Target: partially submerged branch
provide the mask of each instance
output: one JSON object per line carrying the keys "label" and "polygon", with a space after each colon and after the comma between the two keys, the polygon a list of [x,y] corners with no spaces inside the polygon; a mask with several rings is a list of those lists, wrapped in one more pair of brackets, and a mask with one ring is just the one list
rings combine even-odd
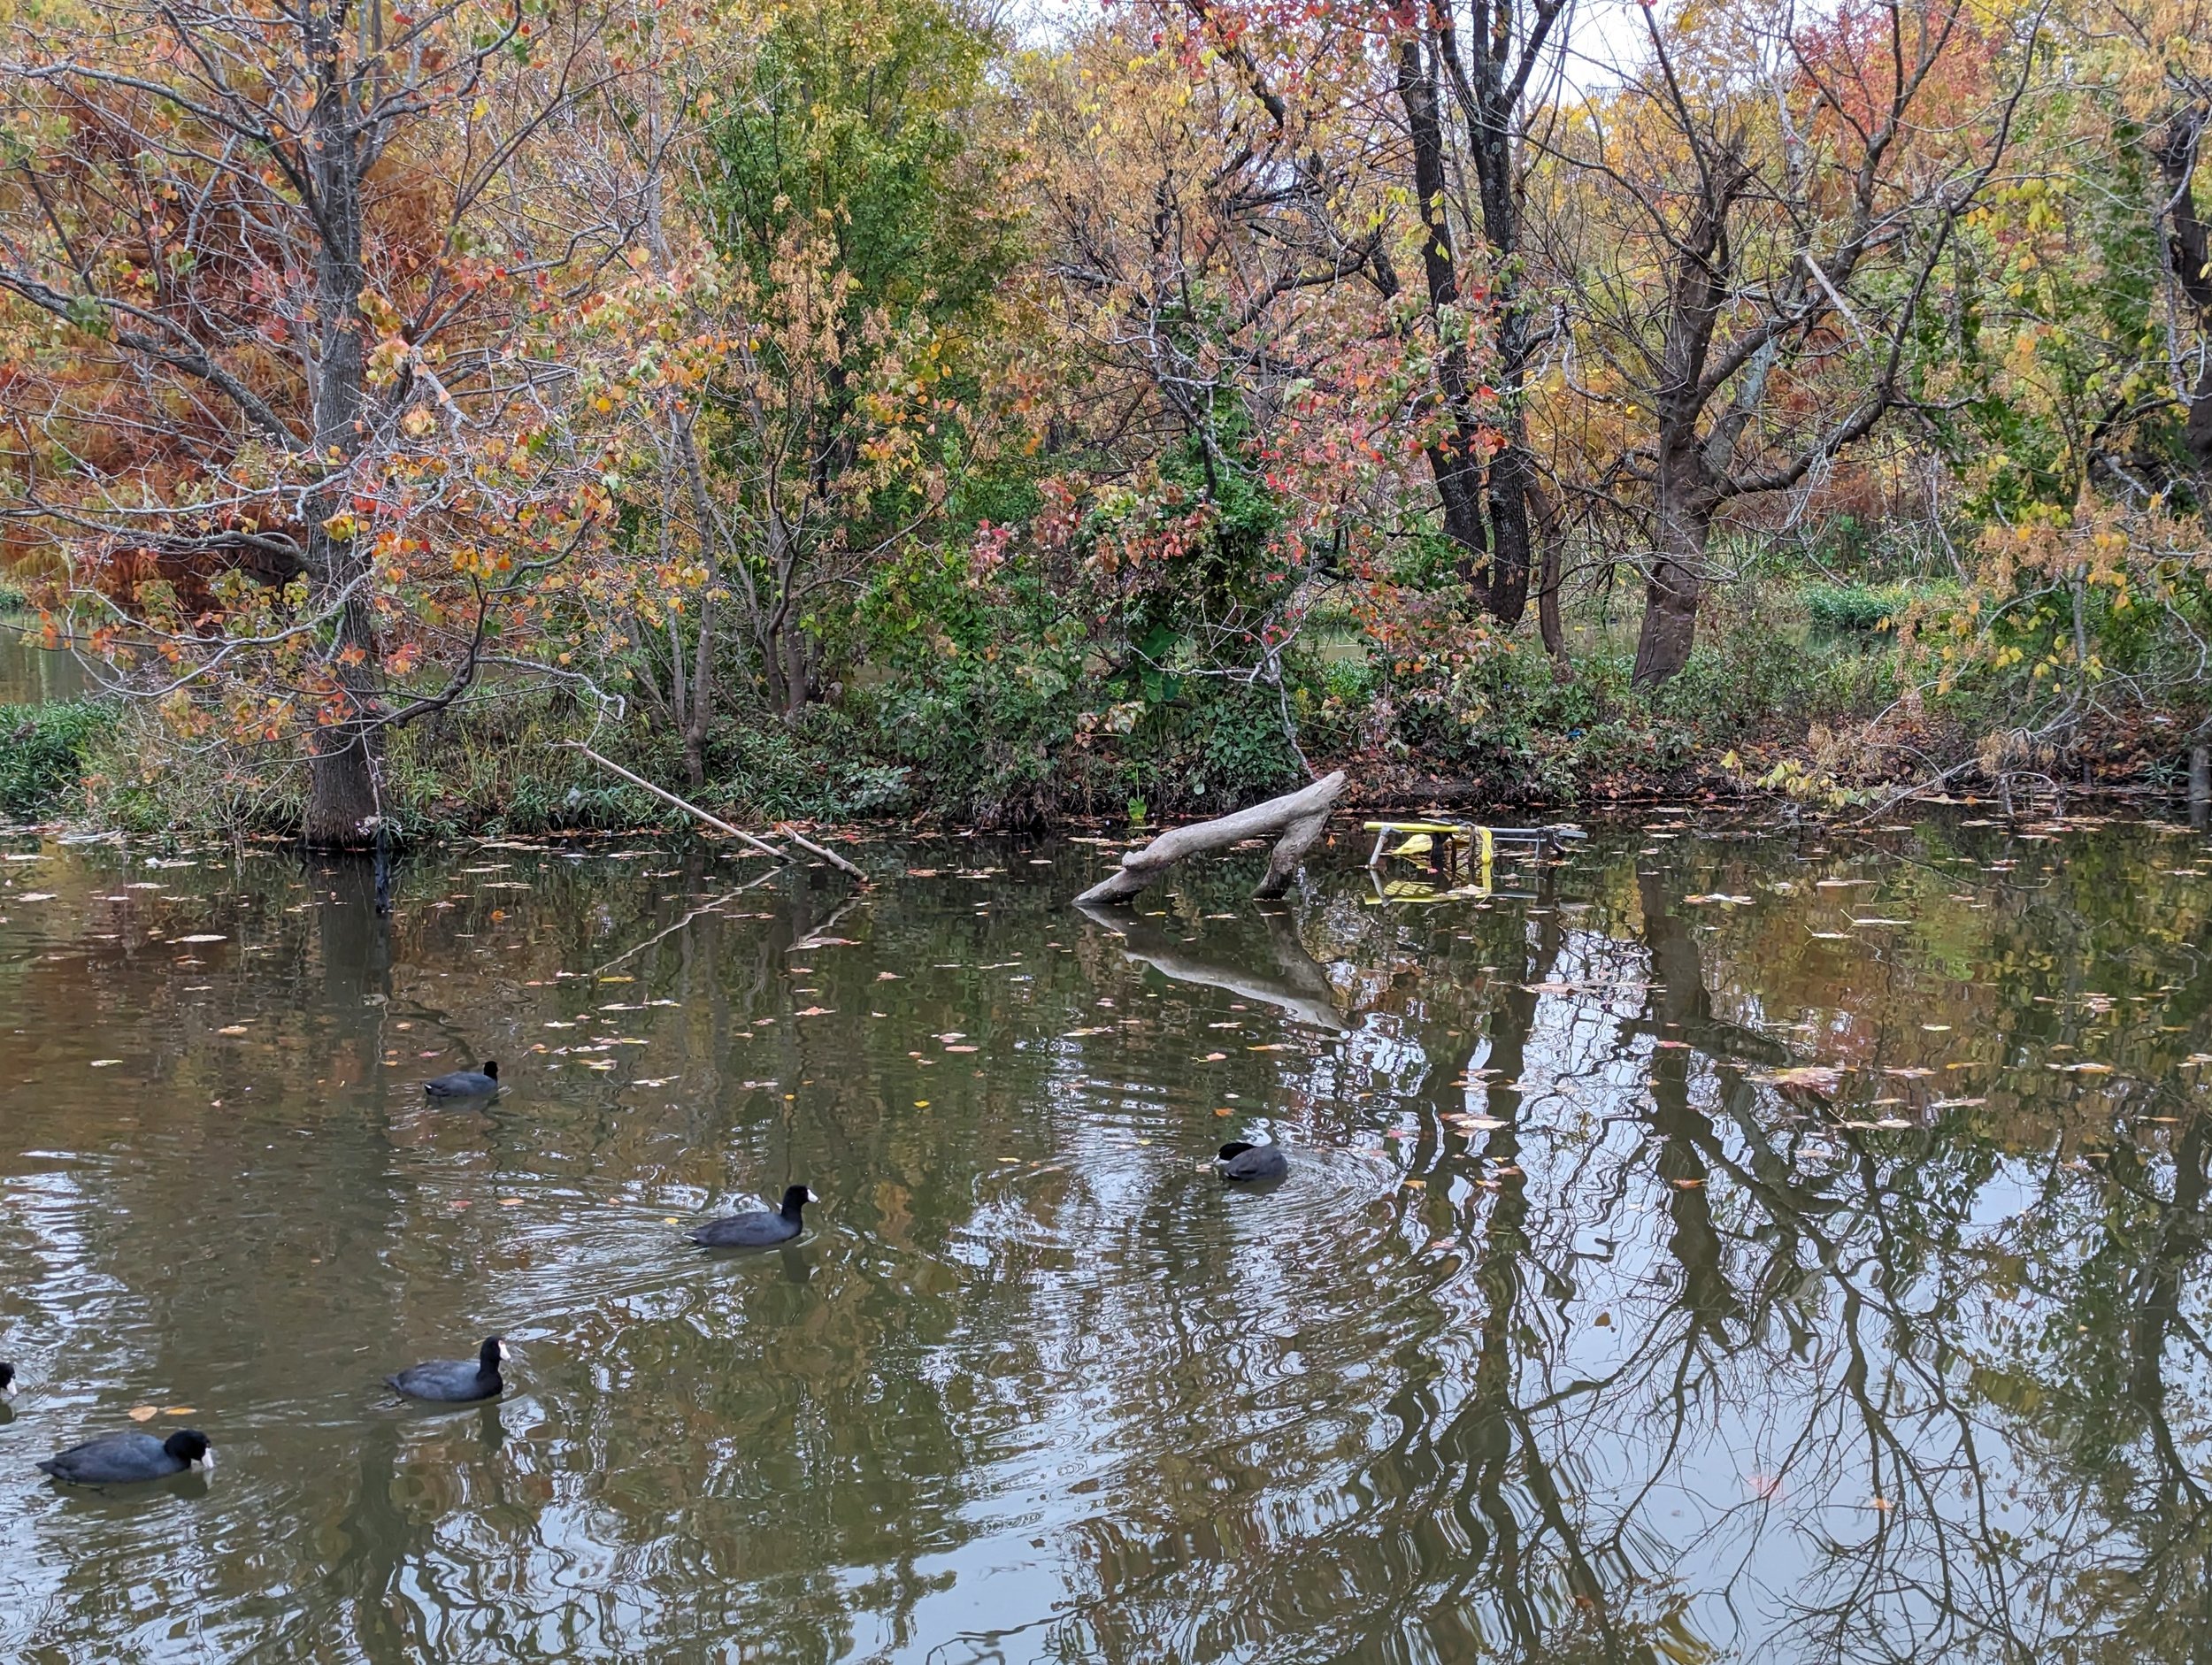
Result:
{"label": "partially submerged branch", "polygon": [[1169,831],[1141,849],[1125,854],[1119,869],[1075,899],[1079,905],[1125,902],[1137,895],[1169,868],[1193,855],[1228,847],[1248,839],[1272,835],[1279,839],[1256,894],[1260,898],[1280,896],[1320,833],[1347,781],[1340,770],[1303,788],[1224,817]]}

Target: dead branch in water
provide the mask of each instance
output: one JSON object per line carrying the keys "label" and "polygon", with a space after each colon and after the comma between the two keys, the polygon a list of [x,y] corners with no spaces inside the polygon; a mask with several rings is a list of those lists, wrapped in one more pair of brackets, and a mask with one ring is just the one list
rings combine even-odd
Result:
{"label": "dead branch in water", "polygon": [[1251,838],[1277,835],[1278,840],[1256,897],[1269,898],[1282,895],[1307,852],[1318,839],[1347,780],[1340,770],[1303,788],[1221,817],[1173,829],[1122,857],[1119,869],[1075,899],[1079,904],[1118,903],[1137,895],[1170,867],[1194,855],[1227,847]]}

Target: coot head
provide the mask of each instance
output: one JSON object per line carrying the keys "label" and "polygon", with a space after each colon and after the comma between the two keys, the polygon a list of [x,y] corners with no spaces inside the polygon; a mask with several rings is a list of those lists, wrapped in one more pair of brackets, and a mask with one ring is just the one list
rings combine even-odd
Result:
{"label": "coot head", "polygon": [[499,1364],[510,1355],[502,1338],[495,1336],[485,1339],[479,1354],[480,1372],[496,1374]]}
{"label": "coot head", "polygon": [[163,1449],[170,1456],[188,1464],[211,1470],[215,1466],[210,1440],[201,1431],[187,1429],[172,1435],[164,1441]]}
{"label": "coot head", "polygon": [[805,1204],[820,1201],[806,1185],[795,1185],[787,1188],[781,1201],[781,1211],[787,1216],[798,1216]]}
{"label": "coot head", "polygon": [[499,1074],[498,1066],[495,1061],[487,1060],[482,1065],[481,1073],[488,1078],[496,1081]]}
{"label": "coot head", "polygon": [[1217,1155],[1217,1160],[1226,1162],[1243,1153],[1258,1148],[1252,1144],[1245,1141],[1233,1141],[1222,1145]]}
{"label": "coot head", "polygon": [[10,1362],[0,1362],[0,1400],[4,1400],[13,1396],[15,1369]]}

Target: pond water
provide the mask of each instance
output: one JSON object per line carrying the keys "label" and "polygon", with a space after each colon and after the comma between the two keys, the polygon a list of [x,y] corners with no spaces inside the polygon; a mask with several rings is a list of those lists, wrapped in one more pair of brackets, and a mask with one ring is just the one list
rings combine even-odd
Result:
{"label": "pond water", "polygon": [[67,650],[45,648],[41,641],[35,617],[0,612],[0,705],[44,703],[81,697],[88,684],[81,664]]}
{"label": "pond water", "polygon": [[[1489,897],[1379,898],[1351,828],[1286,904],[1248,903],[1257,856],[1207,867],[1116,918],[1068,906],[1115,852],[1094,844],[855,844],[880,884],[618,838],[558,848],[495,843],[412,859],[381,922],[364,870],[291,852],[5,846],[0,875],[0,1351],[22,1374],[0,1429],[0,1658],[17,1660],[1194,1661],[2203,1661],[2212,1629],[2212,846],[2173,826],[1941,823],[1863,832],[1724,824],[1663,809],[1496,873]],[[30,1465],[132,1415],[211,1435],[218,1469],[131,1492],[69,1492]],[[401,1408],[380,1377],[498,1331],[515,1350],[504,1400],[440,1414]],[[795,1247],[745,1257],[695,1252],[680,1230],[794,1181],[821,1195]],[[1294,1168],[1273,1192],[1226,1192],[1202,1164],[1229,1135],[1279,1139]],[[508,1088],[489,1108],[433,1108],[419,1081],[491,1056]]]}

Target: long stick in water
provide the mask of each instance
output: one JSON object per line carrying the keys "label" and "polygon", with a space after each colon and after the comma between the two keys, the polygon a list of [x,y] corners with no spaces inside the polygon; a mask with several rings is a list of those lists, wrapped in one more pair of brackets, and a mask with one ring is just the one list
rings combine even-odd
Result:
{"label": "long stick in water", "polygon": [[557,742],[580,752],[583,756],[659,798],[680,809],[710,826],[778,860],[788,862],[787,853],[711,815],[599,754],[580,741]]}
{"label": "long stick in water", "polygon": [[[597,763],[718,830],[781,862],[790,859],[786,852],[713,816],[617,763],[579,741],[559,742],[577,750]],[[845,858],[801,835],[787,825],[779,824],[777,831],[797,845],[865,883],[870,882],[864,871]]]}

